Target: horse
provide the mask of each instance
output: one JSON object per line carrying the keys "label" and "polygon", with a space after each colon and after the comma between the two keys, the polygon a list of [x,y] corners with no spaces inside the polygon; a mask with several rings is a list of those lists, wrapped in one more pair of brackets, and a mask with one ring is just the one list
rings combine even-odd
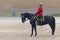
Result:
{"label": "horse", "polygon": [[[36,21],[39,21],[34,19],[35,14],[32,14],[27,12],[25,13],[21,13],[21,19],[23,24],[26,20],[26,17],[29,21],[30,20],[31,27],[32,29],[31,36],[33,36],[33,32],[35,29],[35,38],[37,35],[36,26],[38,25]],[[43,26],[44,25],[49,24],[50,27],[52,31],[52,35],[54,35],[55,31],[55,18],[52,16],[46,16],[48,15],[44,16],[44,21],[41,21],[39,26]]]}

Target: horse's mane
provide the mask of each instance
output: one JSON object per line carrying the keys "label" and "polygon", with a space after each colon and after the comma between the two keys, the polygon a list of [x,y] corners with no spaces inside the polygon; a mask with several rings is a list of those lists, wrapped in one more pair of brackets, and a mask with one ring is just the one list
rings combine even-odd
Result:
{"label": "horse's mane", "polygon": [[26,12],[25,14],[30,15],[34,15],[34,14]]}
{"label": "horse's mane", "polygon": [[34,14],[26,12],[26,13],[23,14],[26,15],[31,16],[29,15],[34,16]]}

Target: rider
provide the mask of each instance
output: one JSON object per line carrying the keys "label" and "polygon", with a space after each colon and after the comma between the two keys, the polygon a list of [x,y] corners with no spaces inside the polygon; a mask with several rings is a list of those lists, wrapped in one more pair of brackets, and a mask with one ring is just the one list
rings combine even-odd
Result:
{"label": "rider", "polygon": [[43,20],[44,22],[43,11],[43,3],[38,4],[40,5],[35,15],[35,19],[39,18],[38,19],[40,18],[42,22]]}

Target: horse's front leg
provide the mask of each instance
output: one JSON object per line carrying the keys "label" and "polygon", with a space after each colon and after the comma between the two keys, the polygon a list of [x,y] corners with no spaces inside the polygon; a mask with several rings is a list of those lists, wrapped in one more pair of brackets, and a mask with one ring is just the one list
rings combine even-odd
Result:
{"label": "horse's front leg", "polygon": [[33,34],[33,24],[31,28],[32,28],[31,37]]}
{"label": "horse's front leg", "polygon": [[35,32],[35,38],[37,35],[36,25],[34,26]]}
{"label": "horse's front leg", "polygon": [[32,30],[31,37],[33,34],[33,30],[35,30],[35,38],[37,34],[36,27],[35,20],[31,20],[30,23],[32,26]]}
{"label": "horse's front leg", "polygon": [[33,30],[35,30],[35,38],[37,36],[36,25],[34,23],[32,26],[32,30],[31,37],[33,34]]}

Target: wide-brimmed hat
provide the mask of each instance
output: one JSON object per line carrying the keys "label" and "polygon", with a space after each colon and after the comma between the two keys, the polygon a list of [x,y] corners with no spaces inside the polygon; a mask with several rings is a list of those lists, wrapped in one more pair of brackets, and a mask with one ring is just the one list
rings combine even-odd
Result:
{"label": "wide-brimmed hat", "polygon": [[41,5],[43,5],[43,3],[38,4]]}

